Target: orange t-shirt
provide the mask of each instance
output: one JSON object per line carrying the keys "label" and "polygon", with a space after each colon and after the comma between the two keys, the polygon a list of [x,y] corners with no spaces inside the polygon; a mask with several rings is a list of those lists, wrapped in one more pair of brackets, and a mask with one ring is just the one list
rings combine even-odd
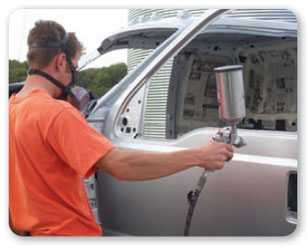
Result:
{"label": "orange t-shirt", "polygon": [[94,216],[89,205],[83,182],[83,177],[88,177],[94,173],[94,164],[114,147],[111,142],[90,127],[80,113],[67,102],[53,99],[46,91],[36,89],[23,98],[13,94],[9,102],[9,204],[12,223],[17,230],[29,232],[33,235],[102,235],[101,227],[96,223]]}

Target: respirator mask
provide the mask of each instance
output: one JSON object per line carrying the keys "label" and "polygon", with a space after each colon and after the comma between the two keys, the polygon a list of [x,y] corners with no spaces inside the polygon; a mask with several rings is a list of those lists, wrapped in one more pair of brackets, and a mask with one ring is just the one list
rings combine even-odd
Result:
{"label": "respirator mask", "polygon": [[64,37],[61,41],[57,42],[51,42],[35,43],[30,46],[30,48],[51,49],[59,49],[65,54],[66,58],[67,65],[69,66],[69,70],[71,74],[71,79],[70,83],[66,86],[61,82],[42,70],[30,68],[28,71],[28,75],[38,75],[45,78],[61,90],[61,94],[57,99],[68,101],[70,103],[76,108],[81,111],[85,108],[86,104],[91,100],[91,94],[85,89],[76,85],[78,76],[78,71],[76,67],[72,62],[71,56],[68,50],[68,40],[69,36],[68,33],[65,33]]}

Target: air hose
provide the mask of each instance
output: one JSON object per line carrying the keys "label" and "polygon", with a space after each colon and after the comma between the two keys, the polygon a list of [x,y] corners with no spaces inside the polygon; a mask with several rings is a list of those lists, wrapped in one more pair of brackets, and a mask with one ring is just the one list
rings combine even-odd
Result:
{"label": "air hose", "polygon": [[203,174],[200,177],[197,185],[195,189],[196,190],[192,190],[187,194],[187,198],[189,205],[188,214],[187,212],[185,227],[184,232],[184,236],[189,236],[189,232],[192,218],[195,206],[196,206],[199,196],[204,187],[207,180],[207,177],[209,173],[208,171],[204,170]]}

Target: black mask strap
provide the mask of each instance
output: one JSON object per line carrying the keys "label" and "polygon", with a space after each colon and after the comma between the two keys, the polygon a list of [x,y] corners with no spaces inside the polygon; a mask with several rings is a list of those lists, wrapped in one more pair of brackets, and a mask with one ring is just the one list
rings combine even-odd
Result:
{"label": "black mask strap", "polygon": [[68,94],[71,92],[69,86],[66,86],[62,85],[62,83],[50,75],[45,72],[38,69],[31,69],[31,67],[28,71],[28,74],[31,75],[38,75],[45,78],[55,85],[56,86],[61,89],[61,95],[57,98],[65,100],[66,99]]}
{"label": "black mask strap", "polygon": [[69,84],[67,85],[70,87],[71,87],[76,84],[77,80],[77,77],[78,73],[75,67],[72,62],[70,57],[67,56],[69,55],[65,52],[64,52],[66,56],[66,60],[70,68],[71,74],[71,80]]}
{"label": "black mask strap", "polygon": [[71,81],[68,86],[71,87],[77,82],[77,75],[78,73],[76,69],[73,64],[71,59],[72,59],[69,54],[68,47],[68,37],[69,39],[68,33],[65,33],[65,35],[63,39],[60,44],[60,47],[62,51],[63,51],[66,57],[66,60],[70,68],[71,74]]}

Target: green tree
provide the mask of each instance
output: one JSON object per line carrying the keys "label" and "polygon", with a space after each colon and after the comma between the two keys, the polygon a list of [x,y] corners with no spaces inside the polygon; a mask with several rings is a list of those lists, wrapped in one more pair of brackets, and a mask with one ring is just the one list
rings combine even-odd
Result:
{"label": "green tree", "polygon": [[[114,64],[108,67],[96,68],[91,68],[84,70],[79,73],[78,84],[79,85],[86,88],[90,90],[99,97],[103,95],[111,88],[121,80],[127,73],[127,67],[125,63],[117,63],[119,64]],[[9,60],[9,83],[18,82],[24,81],[26,79],[28,66],[26,62],[20,62],[16,60]]]}
{"label": "green tree", "polygon": [[93,92],[98,96],[102,96],[103,95],[111,88],[121,80],[127,73],[127,67],[125,63],[117,63],[119,64],[115,64],[108,67],[96,68],[92,68],[81,71],[79,75],[79,84],[84,87],[85,87]]}
{"label": "green tree", "polygon": [[25,80],[26,78],[28,66],[26,62],[20,62],[16,60],[9,60],[9,83],[20,82]]}

